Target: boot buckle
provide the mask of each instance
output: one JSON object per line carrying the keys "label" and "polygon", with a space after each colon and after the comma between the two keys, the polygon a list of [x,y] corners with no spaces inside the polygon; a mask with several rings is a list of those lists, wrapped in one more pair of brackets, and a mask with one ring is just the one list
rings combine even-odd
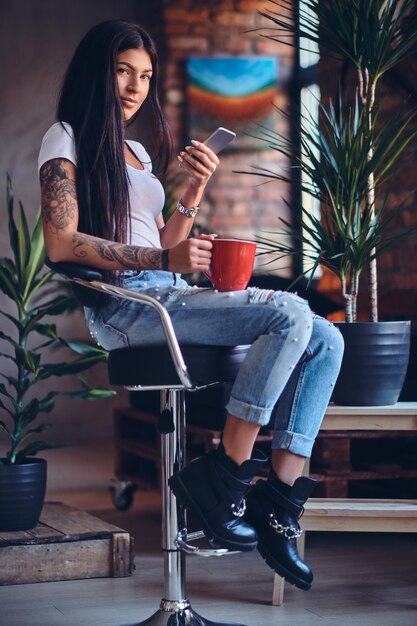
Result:
{"label": "boot buckle", "polygon": [[278,534],[282,535],[287,539],[295,539],[301,536],[302,532],[303,532],[301,528],[292,525],[288,526],[284,526],[277,521],[274,515],[271,512],[269,524],[272,529]]}
{"label": "boot buckle", "polygon": [[244,497],[238,507],[234,502],[231,506],[232,513],[234,516],[239,518],[243,516],[246,510],[246,502]]}

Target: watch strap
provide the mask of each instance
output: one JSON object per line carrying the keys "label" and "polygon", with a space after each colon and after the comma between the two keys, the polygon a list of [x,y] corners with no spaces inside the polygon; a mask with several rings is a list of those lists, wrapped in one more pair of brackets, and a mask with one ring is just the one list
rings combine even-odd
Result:
{"label": "watch strap", "polygon": [[177,203],[176,208],[179,212],[187,217],[192,217],[192,218],[196,216],[199,210],[199,209],[198,205],[197,207],[188,208],[183,205],[181,201],[180,199]]}

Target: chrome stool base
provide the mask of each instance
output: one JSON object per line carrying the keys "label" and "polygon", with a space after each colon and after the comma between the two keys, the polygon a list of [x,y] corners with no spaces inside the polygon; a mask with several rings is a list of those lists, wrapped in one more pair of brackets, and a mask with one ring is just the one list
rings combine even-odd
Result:
{"label": "chrome stool base", "polygon": [[246,626],[241,624],[212,621],[204,618],[195,612],[187,600],[180,602],[171,602],[163,599],[161,602],[161,608],[148,619],[137,624],[136,626]]}

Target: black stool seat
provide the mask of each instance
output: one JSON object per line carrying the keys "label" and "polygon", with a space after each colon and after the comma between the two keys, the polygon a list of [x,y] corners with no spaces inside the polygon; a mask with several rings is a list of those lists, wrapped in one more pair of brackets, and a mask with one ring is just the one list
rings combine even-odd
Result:
{"label": "black stool seat", "polygon": [[[178,385],[180,381],[171,357],[168,346],[163,345],[155,346],[142,346],[112,350],[109,354],[108,365],[110,384],[127,386]],[[195,386],[201,386],[220,381],[233,381],[248,351],[251,346],[222,346],[182,345],[181,349],[191,380]]]}

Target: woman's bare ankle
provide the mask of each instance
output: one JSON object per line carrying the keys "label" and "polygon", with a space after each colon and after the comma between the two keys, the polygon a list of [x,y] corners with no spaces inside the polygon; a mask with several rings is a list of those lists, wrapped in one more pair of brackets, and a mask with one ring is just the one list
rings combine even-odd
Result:
{"label": "woman's bare ankle", "polygon": [[228,414],[223,434],[222,441],[226,454],[239,465],[251,458],[253,447],[260,428],[259,425],[248,422]]}

